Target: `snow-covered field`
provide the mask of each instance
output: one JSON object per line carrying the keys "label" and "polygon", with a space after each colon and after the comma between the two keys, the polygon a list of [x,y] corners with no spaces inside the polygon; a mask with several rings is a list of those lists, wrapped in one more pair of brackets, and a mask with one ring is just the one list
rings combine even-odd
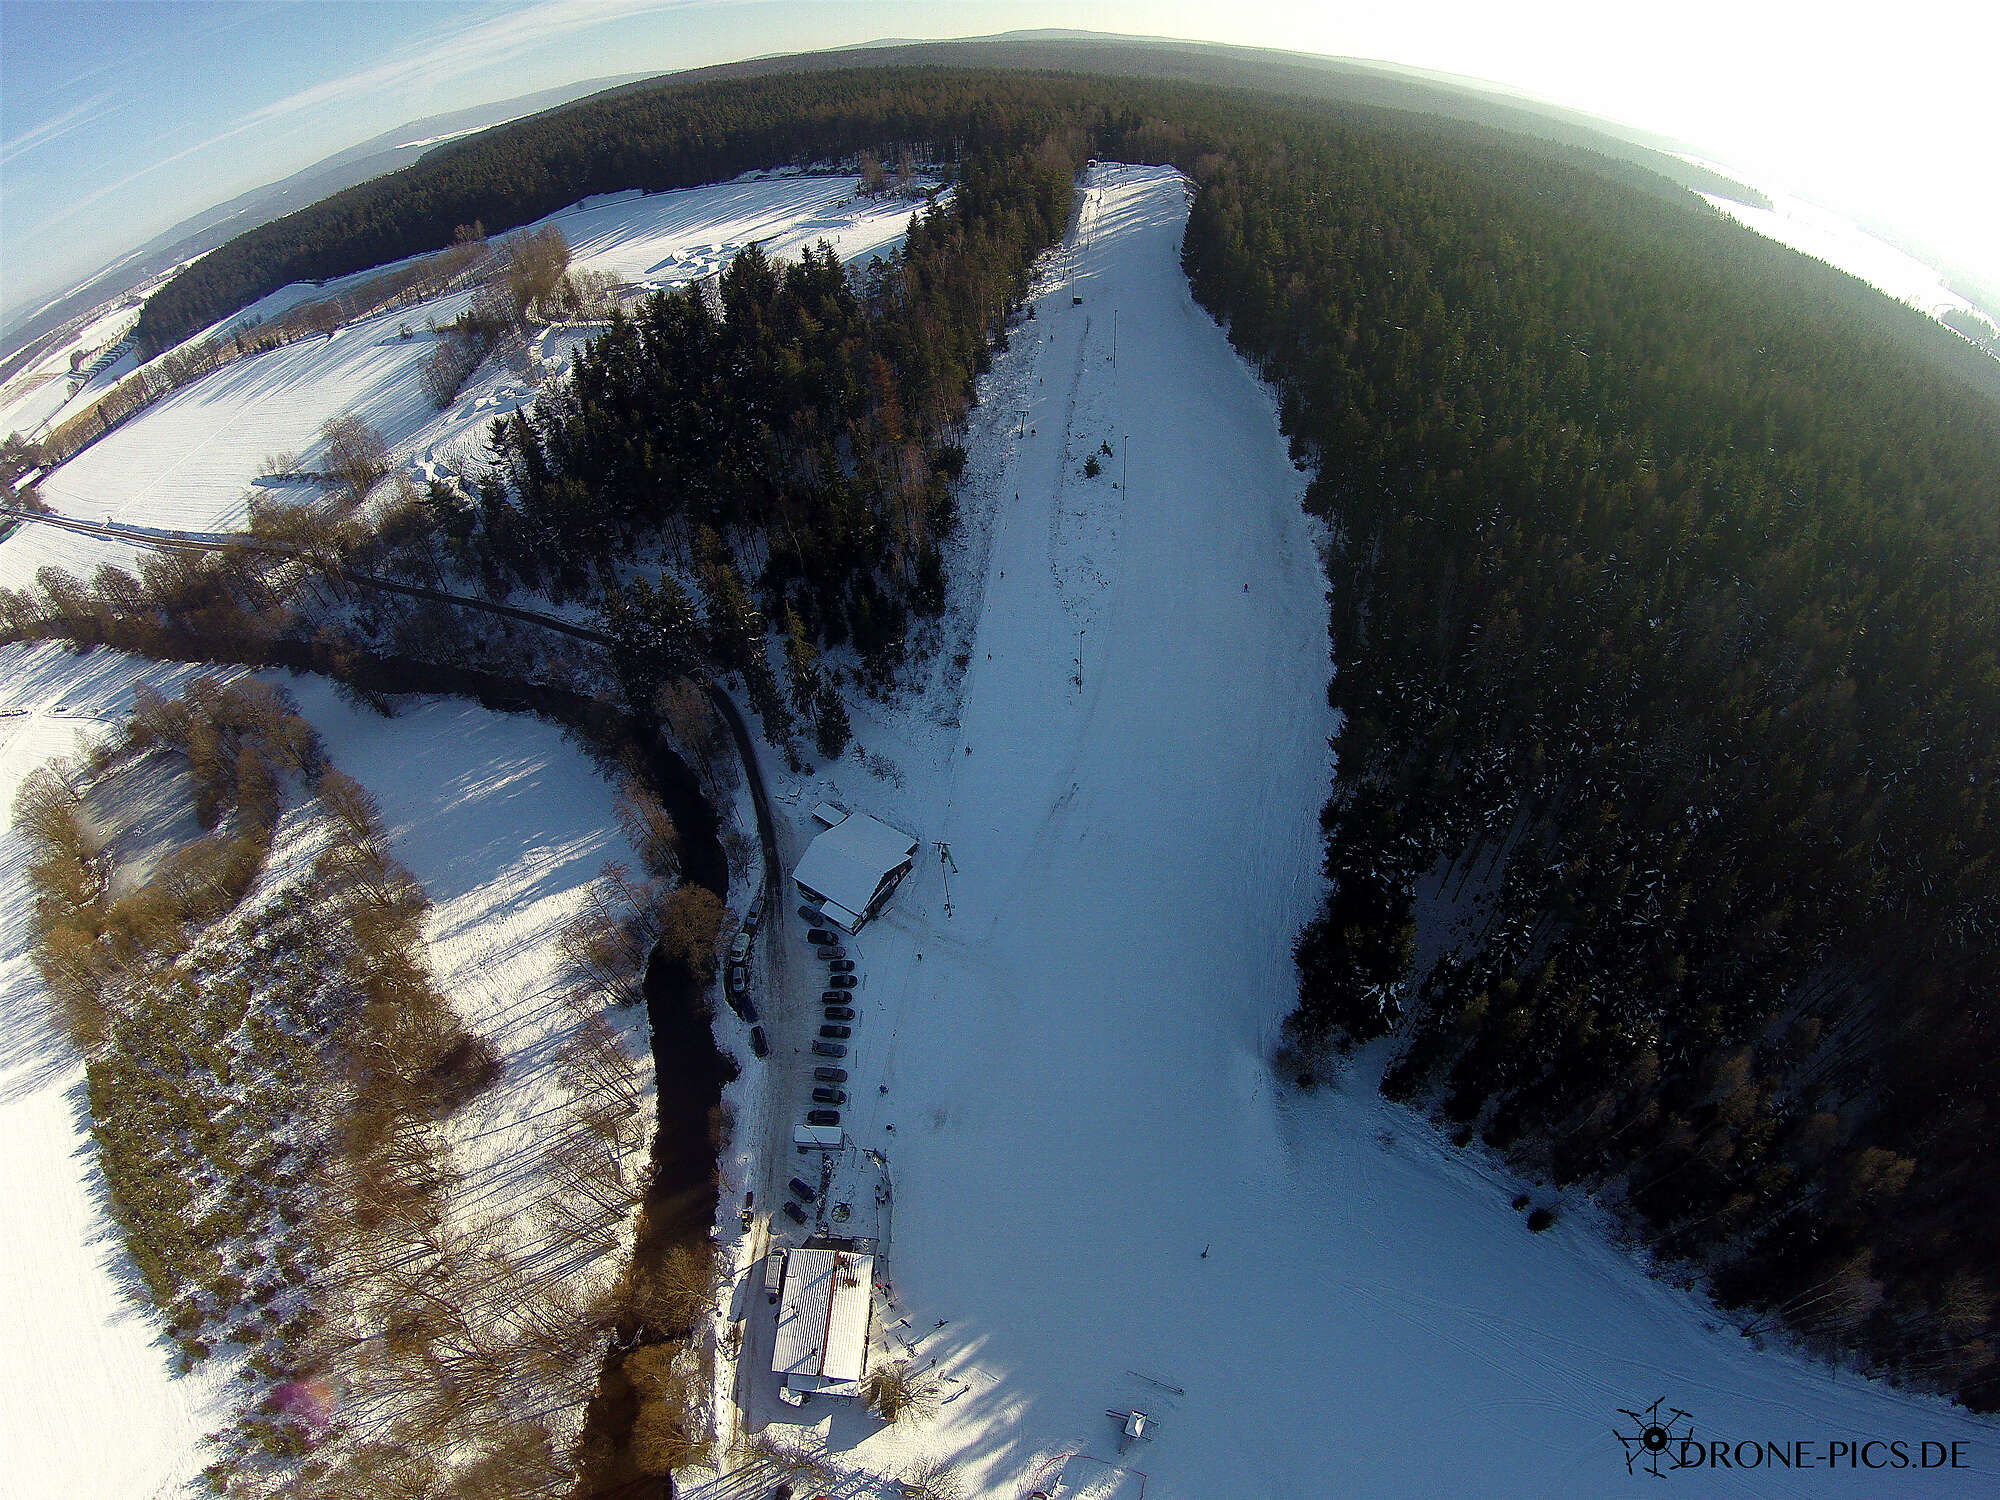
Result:
{"label": "snow-covered field", "polygon": [[[451,1118],[448,1131],[460,1180],[449,1199],[456,1228],[481,1244],[525,1254],[546,1236],[524,1217],[540,1156],[552,1137],[565,1099],[551,1054],[576,1028],[562,990],[561,930],[584,906],[588,889],[607,860],[645,874],[615,818],[612,787],[556,725],[529,716],[500,714],[456,700],[415,701],[391,720],[349,705],[322,679],[270,674],[267,680],[288,687],[323,738],[330,760],[374,795],[395,853],[433,900],[426,935],[433,973],[468,1030],[490,1041],[507,1065],[500,1082]],[[643,1007],[633,1006],[606,1014],[634,1060],[650,1101],[652,1062]],[[623,1265],[625,1251],[577,1274],[602,1276]]]}
{"label": "snow-covered field", "polygon": [[1940,271],[1866,231],[1848,219],[1809,201],[1759,184],[1774,206],[1768,210],[1713,193],[1700,195],[1712,206],[1756,232],[1852,274],[1893,298],[1938,319],[1950,312],[1970,314],[1990,324],[1991,317],[1945,284]]}
{"label": "snow-covered field", "polygon": [[[0,1133],[11,1187],[6,1233],[0,1236],[0,1385],[9,1395],[0,1423],[0,1494],[32,1500],[118,1495],[140,1500],[183,1495],[211,1454],[201,1437],[229,1422],[228,1360],[190,1378],[175,1378],[158,1318],[132,1294],[139,1284],[104,1210],[79,1060],[44,1020],[44,994],[31,962],[22,848],[3,824],[22,776],[123,716],[136,681],[175,693],[198,669],[152,664],[100,649],[80,658],[56,645],[0,646],[0,947]],[[377,796],[393,851],[434,899],[427,935],[435,973],[469,1029],[488,1037],[507,1063],[502,1081],[452,1120],[457,1227],[492,1245],[527,1246],[535,1231],[517,1218],[543,1135],[564,1099],[550,1055],[574,1025],[557,992],[557,931],[577,911],[605,859],[637,864],[613,813],[611,787],[552,724],[453,702],[420,703],[392,721],[348,706],[323,683],[275,675],[323,735],[332,761]],[[635,1008],[610,1016],[645,1080],[651,1076],[642,1012]]]}
{"label": "snow-covered field", "polygon": [[[109,518],[138,525],[189,530],[230,530],[242,524],[247,496],[266,458],[286,452],[313,468],[324,422],[358,411],[392,447],[408,441],[438,416],[424,395],[420,371],[435,342],[420,324],[411,339],[398,334],[407,317],[391,311],[343,329],[331,340],[309,339],[239,361],[160,401],[44,478],[39,487],[45,501],[59,511],[91,520]],[[53,528],[29,526],[0,548],[0,580],[17,587],[49,561],[86,576],[103,560],[132,565],[114,546]],[[429,312],[447,322],[470,302],[467,293],[431,303]]]}
{"label": "snow-covered field", "polygon": [[[469,304],[470,294],[462,291],[407,310],[393,310],[344,328],[331,340],[309,339],[235,363],[150,407],[43,479],[40,493],[55,510],[85,518],[191,531],[234,530],[243,524],[246,499],[267,457],[286,452],[315,469],[323,423],[352,411],[380,432],[396,457],[423,473],[482,456],[489,424],[533,398],[534,384],[490,363],[447,412],[436,413],[424,393],[420,371],[435,345],[426,323],[448,324]],[[571,241],[573,266],[656,287],[681,285],[723,268],[737,252],[756,242],[774,255],[793,256],[824,238],[848,261],[889,253],[901,241],[914,206],[907,199],[857,200],[854,176],[769,176],[650,195],[633,192],[583,201],[546,218]],[[46,526],[25,525],[0,546],[0,587],[25,588],[46,565],[86,578],[107,562],[135,571],[140,549]],[[375,268],[318,288],[295,285],[280,289],[225,323],[273,317],[299,302],[378,275]],[[547,375],[560,378],[576,346],[594,330],[550,329],[537,336],[535,351]],[[21,397],[47,406],[68,383],[59,378]]]}
{"label": "snow-covered field", "polygon": [[591,198],[538,222],[559,227],[571,247],[572,266],[654,286],[679,285],[724,269],[737,252],[756,242],[773,257],[792,257],[825,239],[844,262],[889,254],[900,241],[918,204],[902,198],[857,199],[857,176],[750,176],[724,183],[648,195],[634,191]]}
{"label": "snow-covered field", "polygon": [[[920,835],[917,869],[861,938],[847,1128],[888,1157],[896,1191],[886,1331],[947,1384],[936,1420],[886,1432],[856,1408],[781,1407],[765,1371],[747,1370],[750,1428],[818,1425],[842,1465],[880,1477],[948,1457],[978,1495],[1022,1496],[1038,1481],[1125,1495],[1109,1408],[1145,1408],[1160,1429],[1123,1459],[1152,1496],[1600,1494],[1626,1483],[1620,1412],[1665,1396],[1708,1438],[1964,1442],[1969,1471],[1706,1472],[1681,1479],[1710,1495],[1955,1494],[1995,1488],[1994,1426],[1783,1352],[1756,1352],[1701,1298],[1653,1279],[1584,1203],[1536,1237],[1508,1203],[1522,1185],[1373,1092],[1374,1056],[1336,1088],[1303,1096],[1276,1083],[1267,1059],[1294,988],[1289,941],[1318,898],[1317,816],[1330,758],[1324,579],[1269,397],[1190,298],[1177,264],[1186,186],[1167,169],[1107,167],[1093,173],[1078,229],[982,389],[953,595],[965,666],[946,647],[922,697],[853,709],[860,749],[819,776],[776,780],[787,867],[810,832],[806,809],[829,794]],[[560,1029],[553,937],[604,858],[629,859],[603,782],[552,727],[449,702],[416,706],[390,722],[353,710],[320,684],[290,683],[339,766],[377,795],[397,853],[434,897],[430,942],[442,989],[509,1060],[508,1080],[453,1125],[469,1202],[504,1217],[519,1200],[522,1162],[558,1096],[545,1064]],[[41,1023],[39,986],[25,957],[18,845],[0,837],[11,924],[0,958],[0,1128],[17,1194],[0,1247],[0,1370],[14,1399],[0,1425],[0,1491],[44,1495],[172,1493],[225,1411],[210,1386],[170,1379],[153,1320],[120,1298],[122,1255],[103,1224],[75,1066]],[[357,409],[410,459],[447,455],[515,392],[492,376],[442,419],[425,405],[415,370],[429,340],[400,340],[394,314],[234,366],[160,404],[50,477],[45,497],[75,514],[194,529],[231,525],[266,453],[310,450],[326,417]],[[900,235],[909,205],[862,213],[828,179],[778,178],[587,204],[557,216],[584,266],[643,280],[687,280],[754,238],[782,251],[825,236],[851,257]],[[773,1059],[733,1089],[740,1143],[776,1145],[728,1170],[768,1210],[799,1163],[785,1147],[801,1109],[820,975],[787,899],[760,940]],[[13,646],[0,654],[0,722],[0,791],[85,726],[117,717],[137,675],[168,685],[187,671]],[[0,546],[0,582],[19,587],[44,560],[86,572],[118,551],[31,526]]]}
{"label": "snow-covered field", "polygon": [[151,1497],[176,1494],[205,1461],[200,1438],[228,1415],[224,1360],[210,1373],[177,1379],[170,1371],[171,1348],[155,1315],[132,1294],[144,1290],[103,1210],[103,1183],[91,1141],[82,1063],[46,1018],[44,990],[27,953],[30,931],[23,848],[11,831],[12,800],[22,778],[51,757],[73,753],[129,710],[132,686],[141,681],[172,694],[195,669],[147,663],[100,650],[80,659],[59,645],[0,646],[0,1146],[6,1169],[7,1207],[0,1247],[0,1492],[13,1500],[73,1500],[82,1496]]}
{"label": "snow-covered field", "polygon": [[140,309],[128,294],[103,308],[73,335],[24,368],[0,389],[0,436],[11,434],[37,435],[55,420],[58,413],[78,405],[86,389],[92,398],[121,375],[136,367],[130,357],[121,358],[73,393],[71,374],[71,357],[81,354],[87,369],[96,356],[123,339],[137,321]]}
{"label": "snow-covered field", "polygon": [[[1584,1203],[1537,1236],[1508,1204],[1521,1185],[1374,1093],[1375,1057],[1334,1088],[1305,1096],[1277,1083],[1267,1060],[1295,987],[1288,947],[1319,894],[1317,819],[1328,768],[1326,585],[1269,397],[1190,298],[1178,264],[1185,186],[1165,169],[1102,167],[1092,174],[1079,232],[984,385],[954,597],[973,619],[961,704],[949,693],[949,653],[922,698],[854,715],[858,743],[891,775],[871,774],[853,754],[817,777],[778,781],[788,865],[810,833],[806,810],[827,794],[920,835],[919,861],[883,916],[851,944],[860,974],[846,1129],[887,1156],[896,1191],[886,1333],[947,1384],[936,1420],[894,1430],[823,1397],[798,1413],[779,1404],[766,1367],[747,1371],[751,1430],[818,1426],[842,1469],[884,1478],[936,1456],[958,1465],[968,1494],[1017,1497],[1066,1474],[1064,1494],[1187,1496],[1606,1494],[1631,1483],[1614,1430],[1658,1396],[1688,1411],[1704,1439],[1962,1441],[1970,1471],[1707,1472],[1681,1476],[1691,1493],[1742,1495],[1960,1494],[1995,1488],[1994,1426],[1783,1352],[1756,1352],[1698,1297],[1653,1279]],[[820,978],[788,898],[770,930],[796,979],[767,1003],[769,1157],[732,1173],[768,1207],[800,1161],[786,1149],[801,1103]],[[1109,1408],[1155,1415],[1158,1433],[1119,1459]],[[753,1357],[769,1347],[764,1298],[739,1293]],[[1103,440],[1115,449],[1095,480],[1081,466]]]}
{"label": "snow-covered field", "polygon": [[0,402],[0,436],[16,433],[32,435],[43,432],[70,398],[73,384],[66,370],[38,370],[19,376],[7,386],[4,402]]}

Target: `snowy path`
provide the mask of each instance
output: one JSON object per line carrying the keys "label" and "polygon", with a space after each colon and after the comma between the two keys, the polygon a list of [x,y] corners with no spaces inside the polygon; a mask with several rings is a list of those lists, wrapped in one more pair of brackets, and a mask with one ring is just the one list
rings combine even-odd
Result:
{"label": "snowy path", "polygon": [[[1691,1494],[1951,1494],[1994,1484],[1995,1430],[1958,1412],[1743,1344],[1691,1298],[1649,1278],[1582,1213],[1535,1237],[1507,1202],[1516,1188],[1356,1082],[1313,1098],[1277,1090],[1265,1060],[1294,988],[1288,945],[1317,898],[1317,819],[1329,758],[1323,582],[1269,398],[1190,299],[1177,263],[1185,189],[1171,171],[1105,167],[1094,173],[1074,241],[983,393],[993,432],[973,461],[1001,493],[958,731],[940,729],[937,703],[857,714],[857,738],[902,765],[900,788],[845,760],[790,798],[799,809],[830,792],[925,839],[914,875],[854,945],[862,974],[848,1128],[891,1158],[898,1197],[891,1275],[921,1364],[971,1385],[927,1428],[883,1431],[856,1409],[831,1412],[830,1445],[873,1473],[894,1472],[923,1452],[953,1457],[980,1495],[1020,1495],[1043,1459],[1068,1451],[1117,1457],[1108,1408],[1138,1405],[1159,1417],[1160,1433],[1128,1456],[1159,1497],[1605,1493],[1627,1483],[1616,1410],[1662,1397],[1691,1411],[1704,1438],[1964,1440],[1975,1472],[1704,1473]],[[752,1411],[752,1428],[801,1420],[767,1398]],[[993,408],[1025,412],[1023,440],[999,437]],[[950,916],[934,841],[951,844]],[[1103,475],[1085,479],[1083,459],[1108,439]]]}

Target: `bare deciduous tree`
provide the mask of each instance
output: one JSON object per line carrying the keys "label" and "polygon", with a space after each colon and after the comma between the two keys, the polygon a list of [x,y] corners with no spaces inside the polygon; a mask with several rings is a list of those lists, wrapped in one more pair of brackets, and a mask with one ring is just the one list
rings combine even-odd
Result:
{"label": "bare deciduous tree", "polygon": [[323,469],[341,484],[351,502],[358,504],[387,469],[387,445],[377,431],[355,414],[349,413],[329,420],[320,430],[325,452]]}
{"label": "bare deciduous tree", "polygon": [[552,224],[518,233],[506,242],[504,275],[513,299],[517,316],[536,310],[556,291],[568,266],[570,255],[569,247],[560,229]]}
{"label": "bare deciduous tree", "polygon": [[869,1372],[862,1382],[862,1393],[867,1405],[886,1421],[894,1423],[927,1419],[936,1413],[941,1403],[937,1382],[912,1368],[908,1362],[899,1361],[880,1365]]}

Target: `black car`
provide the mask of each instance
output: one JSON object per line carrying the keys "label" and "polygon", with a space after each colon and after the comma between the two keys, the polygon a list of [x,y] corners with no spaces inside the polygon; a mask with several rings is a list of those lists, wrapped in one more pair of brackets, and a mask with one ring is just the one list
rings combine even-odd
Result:
{"label": "black car", "polygon": [[851,1027],[844,1025],[822,1025],[819,1033],[821,1037],[844,1041],[851,1036]]}
{"label": "black car", "polygon": [[824,1008],[824,1019],[828,1021],[851,1022],[855,1019],[855,1012],[851,1007],[829,1005]]}
{"label": "black car", "polygon": [[812,1099],[817,1104],[835,1106],[845,1104],[847,1096],[843,1090],[831,1087],[820,1087],[812,1090]]}
{"label": "black car", "polygon": [[832,987],[838,989],[851,989],[857,987],[858,979],[852,974],[832,974],[826,982]]}
{"label": "black car", "polygon": [[795,1176],[789,1180],[789,1187],[799,1200],[809,1203],[815,1200],[817,1196],[817,1189],[802,1179]]}
{"label": "black car", "polygon": [[811,906],[801,905],[798,909],[798,914],[800,918],[810,924],[817,924],[826,920],[823,913]]}
{"label": "black car", "polygon": [[808,1223],[808,1216],[805,1212],[796,1202],[786,1201],[783,1206],[784,1213],[795,1222],[802,1225]]}
{"label": "black car", "polygon": [[756,1057],[763,1058],[769,1056],[769,1047],[767,1037],[761,1025],[751,1027],[750,1042],[753,1053]]}
{"label": "black car", "polygon": [[759,1015],[752,1001],[746,996],[729,996],[729,1005],[743,1020],[754,1025],[760,1020]]}
{"label": "black car", "polygon": [[[840,940],[839,936],[829,929],[818,927],[812,927],[807,934],[807,941],[814,946],[838,944]],[[816,913],[813,920],[820,920]]]}
{"label": "black car", "polygon": [[852,973],[855,967],[852,960],[842,958],[833,960],[829,964],[829,970],[834,973]]}
{"label": "black car", "polygon": [[807,1116],[807,1125],[822,1127],[834,1127],[840,1125],[840,1115],[837,1110],[821,1108],[810,1111]]}
{"label": "black car", "polygon": [[841,1068],[822,1066],[813,1068],[813,1077],[816,1081],[824,1083],[845,1083],[848,1079],[847,1071]]}
{"label": "black car", "polygon": [[845,956],[844,948],[836,944],[831,945],[823,945],[816,948],[816,957],[825,960],[843,960]]}
{"label": "black car", "polygon": [[847,1054],[847,1048],[843,1043],[823,1040],[816,1040],[811,1045],[811,1050],[816,1055],[832,1058],[844,1058]]}

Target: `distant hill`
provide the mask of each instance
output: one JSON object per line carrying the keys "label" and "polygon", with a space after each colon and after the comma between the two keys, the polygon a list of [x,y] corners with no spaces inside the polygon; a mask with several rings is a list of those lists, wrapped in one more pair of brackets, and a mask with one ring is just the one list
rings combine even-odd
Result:
{"label": "distant hill", "polygon": [[[237,237],[196,265],[180,269],[149,297],[137,331],[147,349],[163,348],[289,281],[339,275],[447,243],[456,223],[483,222],[491,231],[510,228],[593,192],[687,186],[778,161],[841,153],[838,131],[761,141],[735,136],[728,152],[712,148],[719,121],[704,114],[712,99],[673,105],[670,93],[725,83],[757,84],[889,68],[932,68],[969,74],[973,70],[1238,88],[1363,111],[1389,111],[1448,124],[1497,129],[1556,148],[1584,151],[1658,194],[1696,188],[1761,206],[1767,202],[1755,189],[1675,155],[1679,143],[1457,79],[1404,68],[1213,44],[1074,33],[1019,33],[978,39],[855,47],[835,52],[755,59],[625,83],[489,131],[450,141],[393,174],[354,186]],[[976,111],[963,122],[976,131]]]}
{"label": "distant hill", "polygon": [[624,90],[662,82],[915,63],[1083,72],[1224,85],[1437,115],[1602,152],[1648,168],[1683,186],[1764,208],[1773,206],[1766,195],[1748,184],[1682,159],[1674,153],[1699,151],[1696,145],[1560,106],[1478,79],[1395,64],[1205,42],[1050,29],[938,42],[885,41],[812,54],[777,56],[709,67],[623,85]]}
{"label": "distant hill", "polygon": [[63,335],[67,325],[183,263],[247,231],[346,188],[407,166],[448,140],[554,107],[628,80],[618,77],[590,80],[424,118],[398,126],[326,158],[282,180],[252,190],[185,219],[125,255],[86,282],[20,316],[0,330],[0,379],[5,379]]}

